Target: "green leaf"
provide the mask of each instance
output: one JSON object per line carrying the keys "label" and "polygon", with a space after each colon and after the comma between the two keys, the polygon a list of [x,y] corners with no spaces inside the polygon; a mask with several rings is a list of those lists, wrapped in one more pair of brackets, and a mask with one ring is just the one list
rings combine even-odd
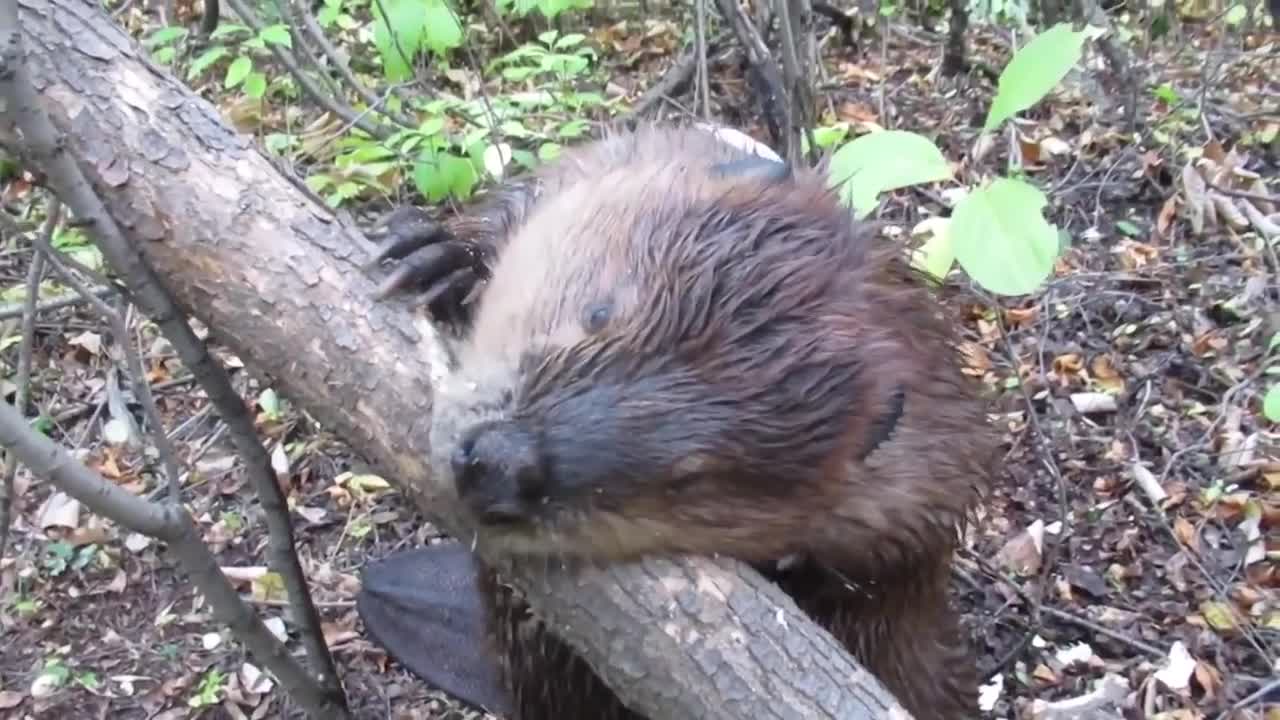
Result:
{"label": "green leaf", "polygon": [[165,45],[180,39],[187,35],[187,30],[179,26],[170,26],[159,29],[147,37],[143,42],[144,47],[153,48],[161,45]]}
{"label": "green leaf", "polygon": [[443,58],[448,51],[459,46],[462,41],[462,29],[457,16],[443,0],[430,0],[422,13],[421,22],[424,28],[424,45]]}
{"label": "green leaf", "polygon": [[281,412],[281,407],[278,395],[273,388],[267,388],[262,391],[258,398],[258,404],[263,410],[267,417],[274,419],[279,417]]}
{"label": "green leaf", "polygon": [[502,74],[505,79],[517,82],[525,79],[537,71],[537,68],[524,66],[518,67],[511,67],[502,69]]}
{"label": "green leaf", "polygon": [[1018,295],[1033,292],[1051,273],[1060,248],[1056,228],[1045,220],[1041,211],[1048,201],[1040,190],[1019,180],[1001,178],[984,187],[972,191],[958,203],[951,217],[950,232],[956,259],[969,275],[987,290],[1003,295]]}
{"label": "green leaf", "polygon": [[291,39],[291,35],[287,26],[282,24],[278,24],[263,28],[259,36],[265,43],[288,47],[292,48]]}
{"label": "green leaf", "polygon": [[876,208],[879,193],[915,184],[944,180],[952,177],[952,171],[946,160],[934,144],[923,136],[906,131],[886,130],[863,135],[844,145],[833,154],[829,169],[829,181],[832,187],[843,184],[840,190],[841,199],[855,209],[859,216],[865,216]]}
{"label": "green leaf", "polygon": [[225,36],[241,33],[246,33],[250,32],[249,28],[243,25],[231,23],[225,23],[218,26],[210,35],[210,40],[216,40]]}
{"label": "green leaf", "polygon": [[586,39],[586,35],[579,33],[570,33],[558,39],[553,45],[554,49],[565,49],[581,43]]}
{"label": "green leaf", "polygon": [[422,158],[414,167],[414,180],[419,192],[431,202],[439,202],[451,193],[460,200],[469,197],[477,178],[475,168],[469,159],[444,152]]}
{"label": "green leaf", "polygon": [[1080,58],[1083,44],[1091,30],[1074,31],[1069,23],[1059,23],[1035,37],[1015,54],[1000,76],[996,95],[990,108],[984,127],[984,132],[991,132],[1005,120],[1037,103],[1060,82]]}
{"label": "green leaf", "polygon": [[1116,220],[1116,226],[1118,230],[1127,236],[1132,237],[1138,237],[1141,233],[1140,229],[1132,222],[1127,220]]}
{"label": "green leaf", "polygon": [[228,89],[232,88],[240,84],[249,74],[252,69],[252,60],[246,56],[237,57],[228,67],[224,82],[224,87]]}
{"label": "green leaf", "polygon": [[953,266],[955,259],[955,252],[949,229],[950,221],[944,218],[932,218],[928,221],[932,232],[932,236],[916,250],[913,259],[913,265],[940,280],[944,279]]}
{"label": "green leaf", "polygon": [[188,79],[193,79],[202,73],[209,67],[230,53],[225,46],[217,45],[206,50],[194,59],[189,67],[187,75]]}
{"label": "green leaf", "polygon": [[265,94],[267,83],[265,75],[260,72],[254,72],[249,75],[244,84],[244,92],[250,97],[256,99],[262,98]]}
{"label": "green leaf", "polygon": [[841,122],[831,126],[815,128],[813,132],[815,145],[820,148],[832,147],[837,143],[842,141],[847,136],[850,124]]}
{"label": "green leaf", "polygon": [[423,20],[424,0],[383,0],[372,7],[374,19],[374,42],[381,56],[385,75],[391,82],[403,82],[413,75],[409,64],[423,47],[425,29]]}
{"label": "green leaf", "polygon": [[1263,406],[1264,416],[1272,422],[1280,422],[1280,384],[1272,384],[1264,397]]}

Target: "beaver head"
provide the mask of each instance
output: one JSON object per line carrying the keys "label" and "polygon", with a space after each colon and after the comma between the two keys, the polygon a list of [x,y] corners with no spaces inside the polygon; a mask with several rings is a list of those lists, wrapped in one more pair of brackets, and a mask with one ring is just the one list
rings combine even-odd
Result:
{"label": "beaver head", "polygon": [[[723,553],[760,562],[811,548],[847,527],[868,533],[955,522],[969,497],[950,486],[872,487],[859,473],[873,448],[894,435],[898,417],[950,381],[942,356],[945,334],[917,285],[890,270],[891,249],[874,247],[871,233],[858,225],[818,173],[804,170],[784,175],[712,171],[714,165],[743,155],[705,140],[637,155],[626,167],[607,167],[542,199],[496,260],[469,333],[458,350],[459,369],[438,393],[432,425],[433,466],[448,469],[458,501],[479,527],[477,540],[513,553],[623,559],[651,552]],[[938,509],[921,520],[923,507]]]}

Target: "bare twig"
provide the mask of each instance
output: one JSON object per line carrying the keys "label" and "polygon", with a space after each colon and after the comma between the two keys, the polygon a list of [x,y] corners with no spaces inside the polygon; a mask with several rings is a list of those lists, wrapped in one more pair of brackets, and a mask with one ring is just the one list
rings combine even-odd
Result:
{"label": "bare twig", "polygon": [[[765,86],[761,103],[775,143],[783,146],[789,133],[789,128],[778,127],[777,121],[780,108],[785,108],[788,104],[786,91],[776,65],[762,37],[736,0],[717,0],[721,13],[732,29],[747,55],[748,61]],[[783,119],[785,123],[785,109]]]}
{"label": "bare twig", "polygon": [[695,47],[695,54],[697,65],[698,87],[702,117],[704,121],[709,121],[711,117],[708,70],[708,51],[706,33],[706,6],[707,0],[696,0]]}
{"label": "bare twig", "polygon": [[256,487],[267,522],[271,565],[282,577],[290,598],[295,601],[295,619],[315,672],[316,692],[298,694],[298,701],[334,717],[347,717],[346,705],[333,661],[320,631],[319,614],[312,603],[294,547],[288,509],[265,448],[257,436],[249,411],[233,388],[226,370],[214,361],[205,344],[197,336],[159,278],[125,236],[72,157],[64,151],[53,124],[43,110],[24,59],[17,0],[0,0],[0,93],[36,166],[46,173],[48,184],[77,217],[91,224],[99,249],[118,276],[126,279],[137,304],[158,323],[191,372],[199,378],[208,395],[231,430],[235,444]]}
{"label": "bare twig", "polygon": [[[26,281],[26,293],[17,366],[15,376],[15,407],[25,418],[26,408],[30,395],[30,380],[34,338],[34,330],[40,284],[45,271],[43,255],[38,250],[33,253]],[[4,556],[11,522],[15,481],[18,464],[16,454],[10,452],[6,460],[3,481],[0,485],[0,559]],[[49,205],[45,222],[38,234],[38,241],[49,242],[61,216],[61,205],[55,198]]]}
{"label": "bare twig", "polygon": [[[269,49],[293,76],[308,95],[325,109],[376,138],[385,139],[394,134],[395,130],[368,117],[367,113],[358,112],[345,103],[330,96],[317,86],[312,78],[299,66],[295,57],[278,44],[268,42]],[[261,31],[261,25],[257,18],[242,0],[226,0],[230,7],[243,22],[256,32]]]}
{"label": "bare twig", "polygon": [[[85,297],[77,293],[73,293],[61,297],[53,298],[39,302],[34,308],[37,315],[43,314],[67,307],[87,302]],[[5,320],[24,315],[26,301],[0,305],[0,320]],[[99,287],[92,290],[93,295],[100,298],[108,297],[117,291],[112,287]]]}
{"label": "bare twig", "polygon": [[[155,505],[144,500],[98,475],[76,460],[64,448],[29,427],[23,414],[8,403],[0,403],[0,443],[20,459],[36,476],[45,478],[96,513],[109,518],[132,530],[163,540],[209,603],[215,617],[233,630],[259,661],[272,672],[286,690],[315,717],[345,717],[342,709],[305,690],[313,682],[284,646],[242,600],[203,541],[190,516],[180,504]],[[0,20],[12,14],[6,10],[15,0],[0,1]]]}
{"label": "bare twig", "polygon": [[[697,44],[695,43],[687,47],[666,72],[660,81],[648,89],[633,105],[630,110],[617,116],[611,124],[620,127],[625,127],[647,114],[651,109],[665,98],[678,96],[685,90],[694,77],[697,70],[699,55]],[[709,41],[706,54],[709,58],[724,41],[724,36],[717,36]]]}
{"label": "bare twig", "polygon": [[[338,49],[331,43],[307,6],[297,0],[278,0],[286,5],[307,35],[315,44],[319,50],[333,65],[345,81],[369,107],[373,108],[399,125],[406,127],[413,127],[417,124],[410,118],[402,113],[387,108],[387,103],[359,81]],[[304,37],[298,40],[305,44]]]}

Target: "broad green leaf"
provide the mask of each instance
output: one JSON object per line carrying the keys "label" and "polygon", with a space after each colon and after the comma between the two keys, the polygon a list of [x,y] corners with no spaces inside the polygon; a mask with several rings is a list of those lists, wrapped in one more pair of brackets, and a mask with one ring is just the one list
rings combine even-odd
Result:
{"label": "broad green leaf", "polygon": [[443,58],[448,51],[459,46],[462,41],[462,29],[457,16],[443,0],[430,0],[422,12],[421,22],[424,28],[424,45],[439,56]]}
{"label": "broad green leaf", "polygon": [[984,127],[984,132],[991,132],[1005,120],[1037,103],[1061,81],[1080,58],[1084,41],[1091,34],[1089,30],[1074,31],[1069,23],[1059,23],[1035,37],[1015,54],[1000,76],[996,95],[990,108]]}
{"label": "broad green leaf", "polygon": [[886,130],[873,132],[850,141],[833,154],[829,169],[829,182],[832,187],[841,185],[840,196],[843,201],[853,207],[859,216],[865,216],[875,209],[880,193],[915,184],[944,180],[952,177],[952,171],[946,160],[934,144],[923,136],[905,131]]}
{"label": "broad green leaf", "polygon": [[1059,241],[1056,229],[1044,219],[1041,211],[1048,201],[1037,188],[1018,180],[1001,178],[984,187],[973,190],[958,203],[951,217],[950,234],[957,261],[972,278],[989,291],[1006,295],[1018,295],[1032,292],[1050,275],[1059,252]]}
{"label": "broad green leaf", "polygon": [[587,121],[582,119],[575,119],[567,122],[557,130],[557,136],[561,138],[575,138],[583,136],[589,129]]}
{"label": "broad green leaf", "polygon": [[185,28],[178,26],[169,26],[160,29],[151,34],[141,43],[146,47],[150,48],[170,43],[186,36],[187,32]]}
{"label": "broad green leaf", "polygon": [[912,262],[915,266],[941,281],[952,268],[955,258],[955,253],[949,229],[950,219],[934,217],[921,223],[918,229],[928,229],[933,234],[915,251]]}
{"label": "broad green leaf", "polygon": [[216,40],[225,36],[241,33],[247,33],[250,31],[248,27],[243,25],[232,23],[225,23],[219,25],[210,35],[210,40]]}
{"label": "broad green leaf", "polygon": [[291,35],[286,25],[280,24],[264,27],[258,36],[266,43],[288,47],[292,47],[291,40]]}
{"label": "broad green leaf", "polygon": [[469,160],[449,153],[441,152],[432,157],[425,157],[414,166],[414,180],[419,192],[431,202],[439,202],[451,193],[462,200],[468,197],[475,184],[476,176],[475,168]]}
{"label": "broad green leaf", "polygon": [[843,122],[830,126],[815,128],[813,132],[815,145],[820,148],[830,147],[843,140],[847,136],[850,124]]}
{"label": "broad green leaf", "polygon": [[188,72],[188,78],[193,79],[219,60],[228,55],[228,50],[225,46],[217,45],[208,49],[195,58],[190,65]]}
{"label": "broad green leaf", "polygon": [[265,75],[260,72],[254,72],[249,75],[244,84],[244,92],[250,97],[256,99],[262,98],[265,94],[267,83]]}
{"label": "broad green leaf", "polygon": [[425,29],[423,16],[427,9],[427,3],[422,0],[382,0],[372,6],[374,21],[374,42],[380,54],[387,79],[393,82],[401,82],[411,78],[412,72],[409,64],[423,47]]}
{"label": "broad green leaf", "polygon": [[247,77],[252,69],[252,60],[246,56],[241,56],[232,62],[228,67],[224,82],[225,88],[229,89],[238,85]]}
{"label": "broad green leaf", "polygon": [[565,49],[581,43],[586,39],[586,35],[579,33],[570,33],[558,39],[554,44],[554,49]]}
{"label": "broad green leaf", "polygon": [[537,71],[537,68],[525,66],[504,68],[502,72],[503,77],[514,82],[518,82],[527,78]]}
{"label": "broad green leaf", "polygon": [[1265,417],[1272,422],[1280,422],[1280,384],[1273,384],[1268,390],[1264,398],[1263,405],[1263,409]]}
{"label": "broad green leaf", "polygon": [[419,125],[418,132],[427,137],[433,137],[439,134],[445,128],[445,118],[442,116],[434,115],[429,117]]}

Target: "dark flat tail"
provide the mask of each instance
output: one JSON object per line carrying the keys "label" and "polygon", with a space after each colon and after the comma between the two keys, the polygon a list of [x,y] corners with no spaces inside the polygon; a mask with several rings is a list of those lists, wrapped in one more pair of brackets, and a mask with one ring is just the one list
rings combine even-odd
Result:
{"label": "dark flat tail", "polygon": [[497,664],[487,648],[485,610],[476,585],[476,568],[471,553],[457,542],[446,542],[401,552],[365,566],[356,607],[369,637],[399,663],[433,687],[494,714],[510,715],[512,702],[500,678]]}

